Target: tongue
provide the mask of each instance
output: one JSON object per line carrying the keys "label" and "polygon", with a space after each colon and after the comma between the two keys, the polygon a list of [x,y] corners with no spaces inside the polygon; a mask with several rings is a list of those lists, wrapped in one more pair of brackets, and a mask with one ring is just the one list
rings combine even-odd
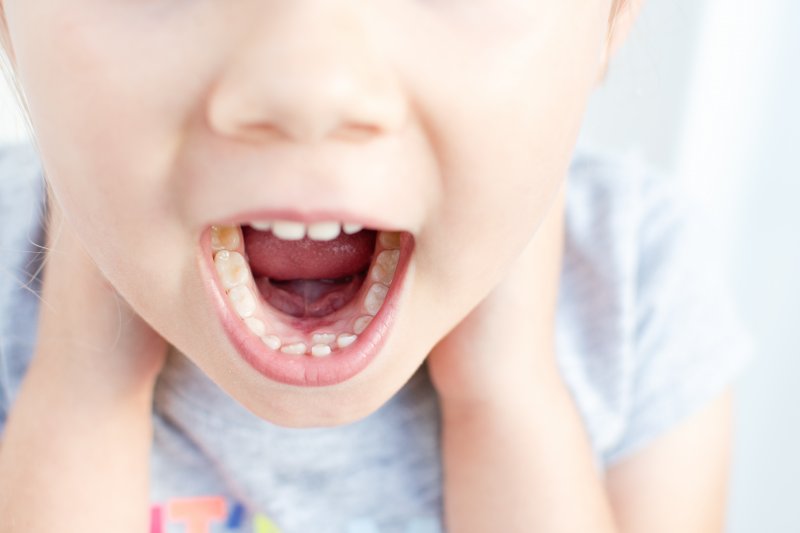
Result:
{"label": "tongue", "polygon": [[347,305],[356,295],[364,280],[364,272],[368,269],[375,247],[376,231],[362,231],[352,235],[343,234],[333,241],[315,241],[307,238],[297,241],[286,241],[274,237],[271,232],[261,232],[245,226],[243,232],[247,256],[259,290],[267,302],[280,311],[295,317],[323,317]]}
{"label": "tongue", "polygon": [[306,238],[296,241],[289,241],[278,239],[270,232],[257,231],[249,227],[243,227],[243,233],[246,251],[253,274],[257,277],[267,277],[274,281],[305,280],[332,280],[358,274],[368,268],[374,251],[376,235],[375,231],[362,231],[352,235],[342,233],[338,238],[330,241],[316,241]]}

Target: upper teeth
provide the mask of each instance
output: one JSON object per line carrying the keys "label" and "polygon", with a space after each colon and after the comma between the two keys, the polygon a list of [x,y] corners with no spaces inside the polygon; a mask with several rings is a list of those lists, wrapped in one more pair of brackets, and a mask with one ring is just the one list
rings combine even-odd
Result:
{"label": "upper teeth", "polygon": [[259,220],[248,223],[253,228],[260,231],[271,230],[276,237],[283,240],[300,240],[307,236],[309,239],[317,241],[329,241],[335,239],[340,235],[342,231],[346,234],[353,234],[357,233],[363,229],[363,225],[352,223],[342,223],[335,221],[324,221],[307,224],[300,222],[277,220]]}

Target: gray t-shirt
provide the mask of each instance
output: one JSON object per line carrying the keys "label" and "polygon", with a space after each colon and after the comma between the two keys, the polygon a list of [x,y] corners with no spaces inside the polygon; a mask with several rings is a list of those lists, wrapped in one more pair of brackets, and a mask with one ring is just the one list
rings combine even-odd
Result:
{"label": "gray t-shirt", "polygon": [[[577,154],[570,171],[567,199],[566,247],[557,320],[557,354],[561,369],[588,430],[598,466],[604,468],[639,449],[706,404],[733,381],[753,352],[752,338],[742,327],[721,271],[703,214],[680,189],[679,182],[632,166]],[[332,428],[286,429],[257,418],[222,391],[182,354],[173,350],[157,385],[154,404],[154,444],[152,454],[152,533],[251,531],[258,533],[432,533],[442,531],[442,498],[438,403],[424,366],[384,407],[359,422]],[[35,345],[39,282],[35,275],[41,265],[43,186],[40,162],[31,146],[0,147],[0,433]]]}

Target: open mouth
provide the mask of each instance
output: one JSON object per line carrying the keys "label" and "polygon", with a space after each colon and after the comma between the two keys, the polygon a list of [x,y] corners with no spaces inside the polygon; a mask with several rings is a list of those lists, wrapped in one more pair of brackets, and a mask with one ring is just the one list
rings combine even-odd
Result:
{"label": "open mouth", "polygon": [[289,384],[307,386],[332,385],[348,379],[363,369],[380,350],[394,321],[395,310],[413,246],[413,238],[409,233],[369,229],[353,223],[327,222],[306,223],[268,220],[251,222],[242,225],[211,226],[202,239],[205,268],[210,276],[226,332],[243,357],[257,370],[273,380]]}

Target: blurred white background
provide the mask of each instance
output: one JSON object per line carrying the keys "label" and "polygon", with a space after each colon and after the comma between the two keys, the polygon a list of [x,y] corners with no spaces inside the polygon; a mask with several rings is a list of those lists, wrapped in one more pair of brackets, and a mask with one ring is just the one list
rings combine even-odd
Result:
{"label": "blurred white background", "polygon": [[[729,272],[740,312],[756,339],[757,359],[739,385],[737,434],[728,533],[795,533],[800,531],[800,288],[800,175],[797,169],[800,149],[800,37],[800,3],[796,0],[765,0],[755,3],[742,0],[646,0],[646,7],[631,40],[613,64],[604,87],[597,92],[591,104],[581,143],[614,154],[639,154],[658,167],[686,180],[692,193],[707,202],[714,222],[718,224]],[[7,88],[0,82],[0,141],[26,139],[27,131]]]}

